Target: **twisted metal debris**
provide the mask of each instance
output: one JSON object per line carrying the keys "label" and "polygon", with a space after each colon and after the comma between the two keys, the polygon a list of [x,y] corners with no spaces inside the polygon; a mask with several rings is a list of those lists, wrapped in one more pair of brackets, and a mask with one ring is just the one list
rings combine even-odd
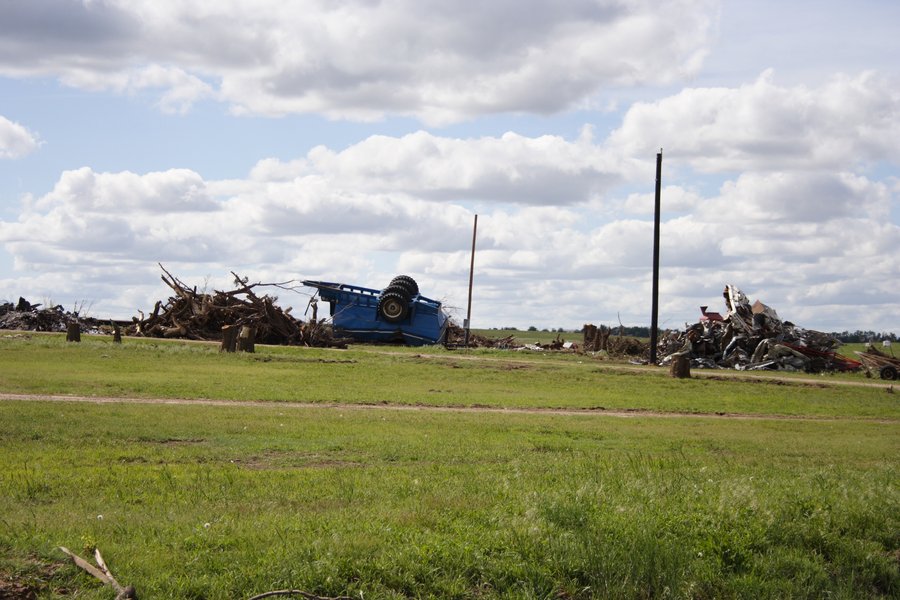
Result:
{"label": "twisted metal debris", "polygon": [[667,331],[661,337],[657,349],[661,365],[668,365],[678,357],[684,356],[690,359],[691,368],[731,368],[739,370],[772,370],[818,372],[859,370],[863,364],[836,353],[841,342],[828,334],[802,328],[780,318],[775,310],[759,301],[752,304],[744,293],[733,285],[726,285],[723,293],[727,311],[725,316],[702,307],[700,320],[683,331]]}

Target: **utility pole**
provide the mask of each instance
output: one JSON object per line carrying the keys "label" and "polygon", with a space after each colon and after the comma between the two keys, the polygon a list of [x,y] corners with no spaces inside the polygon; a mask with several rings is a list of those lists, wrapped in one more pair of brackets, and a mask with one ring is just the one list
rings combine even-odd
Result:
{"label": "utility pole", "polygon": [[464,346],[468,347],[470,332],[470,325],[472,302],[473,279],[475,251],[476,244],[477,228],[478,215],[475,213],[474,220],[470,267],[468,294],[468,298],[467,315],[465,321],[465,327]]}
{"label": "utility pole", "polygon": [[655,210],[654,222],[653,263],[652,288],[652,307],[650,341],[650,362],[655,365],[657,361],[658,325],[659,267],[659,258],[661,207],[661,180],[662,158],[662,148],[656,156]]}

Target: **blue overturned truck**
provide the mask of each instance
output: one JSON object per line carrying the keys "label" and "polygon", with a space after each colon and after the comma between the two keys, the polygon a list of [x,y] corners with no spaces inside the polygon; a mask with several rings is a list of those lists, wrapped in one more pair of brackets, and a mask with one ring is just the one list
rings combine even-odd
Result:
{"label": "blue overturned truck", "polygon": [[413,346],[445,343],[450,321],[440,302],[421,295],[416,281],[410,276],[400,275],[393,278],[388,286],[381,290],[333,282],[304,280],[301,284],[317,289],[320,298],[329,303],[334,335],[368,343],[400,343]]}

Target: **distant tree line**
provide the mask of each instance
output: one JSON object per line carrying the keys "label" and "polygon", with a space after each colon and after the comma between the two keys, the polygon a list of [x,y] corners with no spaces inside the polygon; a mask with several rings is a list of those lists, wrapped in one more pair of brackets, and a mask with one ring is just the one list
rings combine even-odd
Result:
{"label": "distant tree line", "polygon": [[[843,343],[863,343],[871,341],[881,341],[888,340],[892,342],[898,342],[898,335],[892,332],[878,332],[870,330],[856,330],[858,331],[825,332]],[[650,338],[650,328],[646,326],[612,326],[613,333],[639,338]],[[580,329],[548,328],[539,329],[535,326],[529,326],[526,331],[533,332],[540,331],[545,332],[576,333],[581,331]],[[495,330],[517,331],[517,327],[509,327],[491,328]]]}
{"label": "distant tree line", "polygon": [[835,332],[830,333],[842,343],[862,343],[872,341],[881,341],[888,340],[895,343],[898,339],[897,333],[889,332],[864,331],[858,330],[853,332],[844,331],[839,333]]}

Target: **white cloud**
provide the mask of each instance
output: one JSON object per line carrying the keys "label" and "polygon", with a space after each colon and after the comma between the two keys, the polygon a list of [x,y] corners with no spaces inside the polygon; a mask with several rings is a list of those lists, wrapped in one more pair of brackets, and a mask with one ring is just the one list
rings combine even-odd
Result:
{"label": "white cloud", "polygon": [[19,123],[13,122],[0,115],[0,159],[5,159],[20,158],[34,151],[41,145],[38,136],[30,131]]}
{"label": "white cloud", "polygon": [[[321,146],[293,160],[262,159],[244,179],[207,180],[193,170],[103,173],[87,167],[62,173],[52,190],[40,197],[26,197],[17,221],[0,221],[0,242],[13,257],[18,270],[35,276],[0,282],[0,289],[17,294],[45,293],[102,299],[97,310],[119,307],[148,308],[167,291],[158,289],[156,261],[188,281],[228,287],[230,270],[262,280],[323,279],[380,287],[402,271],[419,278],[423,291],[456,307],[465,306],[473,213],[479,212],[475,321],[476,325],[577,326],[584,322],[647,324],[651,253],[652,151],[639,162],[631,153],[624,132],[635,133],[632,110],[612,138],[595,142],[588,127],[578,139],[513,134],[457,140],[422,131],[398,137],[372,136],[342,150]],[[714,191],[696,182],[694,170],[668,166],[663,194],[661,321],[673,326],[695,320],[701,303],[721,309],[721,286],[732,282],[802,326],[891,328],[889,307],[900,302],[894,283],[900,278],[900,227],[891,220],[898,192],[897,179],[860,168],[857,157],[894,161],[874,132],[872,140],[858,132],[868,130],[848,96],[870,98],[869,106],[892,106],[892,96],[866,78],[835,80],[832,101],[817,100],[830,119],[809,119],[800,129],[823,145],[857,150],[825,160],[802,146],[779,162],[768,155],[774,128],[757,124],[743,128],[742,154],[721,168],[743,167]],[[770,98],[807,98],[807,91],[757,82],[749,87],[715,92],[736,102],[722,102],[723,111],[736,111],[750,97],[751,115]],[[719,112],[701,110],[705,118],[680,131],[685,147],[710,151],[724,121]],[[875,116],[885,131],[897,128],[889,109]],[[775,168],[781,162],[802,162],[803,168]],[[703,165],[687,153],[688,168]],[[684,92],[658,102],[682,101]],[[60,284],[59,292],[39,286]]]}
{"label": "white cloud", "polygon": [[532,1],[525,6],[514,0],[444,2],[437,0],[349,0],[338,3],[316,0],[286,3],[279,0],[233,0],[226,2],[183,2],[178,0],[79,2],[63,0],[35,0],[25,3],[4,3],[0,13],[0,75],[56,78],[77,87],[126,91],[162,88],[161,106],[166,110],[183,111],[199,98],[215,96],[231,104],[235,112],[260,114],[319,113],[334,118],[373,120],[391,114],[411,115],[430,123],[445,123],[497,112],[556,112],[586,102],[607,86],[670,83],[698,72],[717,16],[718,0],[577,0],[569,2]]}
{"label": "white cloud", "polygon": [[[557,136],[526,137],[510,132],[498,138],[448,139],[420,131],[403,137],[373,136],[339,153],[320,147],[312,150],[305,161],[295,164],[299,175],[311,168],[343,186],[380,191],[400,191],[433,199],[468,200],[544,205],[563,205],[588,201],[621,180],[630,165],[593,144],[586,134],[572,143]],[[267,160],[264,168],[271,170],[276,166]]]}
{"label": "white cloud", "polygon": [[[661,188],[661,211],[670,212],[686,212],[696,208],[702,199],[698,192],[673,185]],[[628,195],[623,204],[623,208],[627,214],[642,215],[653,215],[655,211],[655,191],[646,193],[633,193]]]}
{"label": "white cloud", "polygon": [[161,93],[158,105],[161,111],[172,114],[186,114],[198,100],[215,97],[215,92],[211,86],[197,77],[186,72],[180,68],[154,64],[145,67],[125,69],[111,73],[79,67],[73,67],[60,75],[60,79],[65,85],[95,91],[109,90],[120,93],[134,94],[147,90]]}
{"label": "white cloud", "polygon": [[87,166],[79,169],[64,172],[50,193],[34,202],[33,208],[37,210],[57,206],[65,206],[77,211],[105,213],[119,211],[161,213],[192,211],[209,211],[215,206],[205,188],[205,183],[198,174],[186,169],[175,169],[164,172],[154,172],[143,175],[128,172],[114,173],[96,173]]}
{"label": "white cloud", "polygon": [[777,86],[772,71],[766,71],[753,83],[734,88],[688,88],[673,96],[651,103],[638,103],[629,109],[620,128],[610,136],[609,146],[629,155],[650,155],[663,146],[666,161],[673,160],[705,172],[756,170],[796,170],[825,169],[883,160],[892,154],[900,134],[900,98],[896,82],[872,73],[864,73],[855,77],[837,76],[819,88]]}
{"label": "white cloud", "polygon": [[705,210],[705,216],[709,221],[733,224],[778,224],[819,223],[842,219],[865,218],[878,222],[889,218],[891,198],[889,187],[884,183],[870,181],[865,177],[843,172],[796,171],[790,172],[744,173],[737,180],[727,182],[723,187],[720,198]]}

